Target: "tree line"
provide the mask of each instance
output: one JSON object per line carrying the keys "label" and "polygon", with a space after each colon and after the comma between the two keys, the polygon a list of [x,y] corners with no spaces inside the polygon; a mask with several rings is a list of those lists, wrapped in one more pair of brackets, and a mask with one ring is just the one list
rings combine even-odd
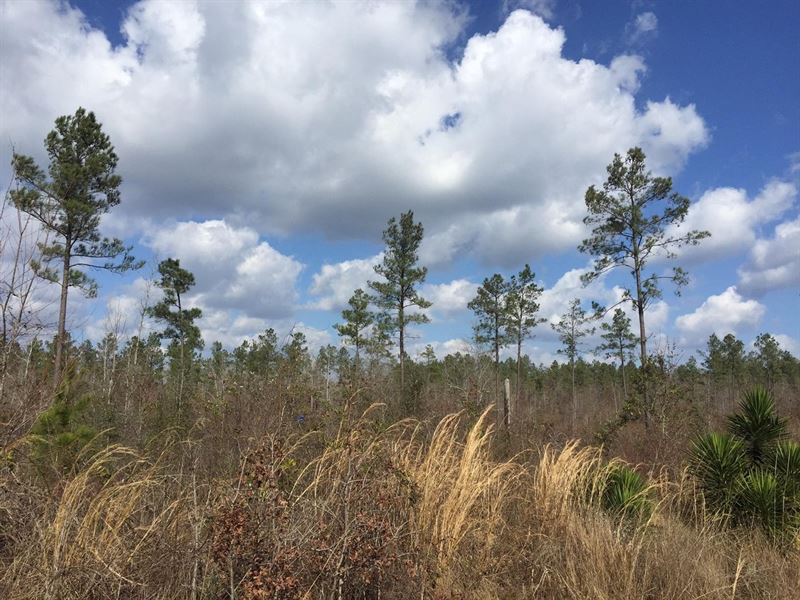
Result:
{"label": "tree line", "polygon": [[[618,268],[630,272],[631,278],[618,304],[606,307],[595,304],[587,311],[575,297],[559,320],[551,325],[562,343],[559,352],[567,358],[571,377],[572,429],[576,427],[577,410],[576,379],[582,352],[599,322],[602,343],[594,350],[618,365],[625,403],[636,403],[635,410],[648,425],[653,405],[646,375],[653,362],[648,351],[647,307],[662,295],[664,281],[674,285],[677,293],[687,281],[687,273],[677,265],[669,273],[651,268],[652,259],[675,260],[677,248],[697,244],[710,235],[707,231],[689,231],[673,235],[688,213],[690,200],[673,191],[671,177],[656,177],[647,169],[645,153],[639,148],[632,148],[624,155],[614,155],[603,184],[589,187],[585,195],[587,214],[584,220],[591,233],[577,248],[592,258],[592,269],[582,277],[585,285]],[[115,172],[119,161],[110,140],[93,114],[80,107],[73,115],[59,117],[44,143],[49,162],[46,171],[29,156],[14,152],[12,162],[15,185],[9,194],[12,205],[39,224],[47,236],[27,263],[36,276],[60,285],[58,323],[53,345],[52,378],[56,389],[63,379],[65,349],[70,337],[66,329],[69,291],[74,287],[93,298],[98,288],[88,271],[99,270],[121,273],[142,267],[120,239],[102,237],[99,219],[120,203],[121,177]],[[390,220],[383,233],[384,253],[367,290],[355,289],[335,328],[344,345],[353,349],[352,372],[359,378],[365,352],[373,361],[393,357],[397,361],[401,399],[411,392],[406,380],[409,327],[430,321],[424,311],[432,306],[419,292],[428,272],[417,256],[425,231],[410,210]],[[467,307],[474,313],[474,341],[490,348],[493,359],[493,401],[499,402],[501,352],[510,345],[515,349],[514,389],[517,401],[523,375],[523,345],[546,320],[539,315],[543,290],[529,264],[525,266],[507,279],[499,272],[485,278]],[[162,330],[146,341],[137,336],[133,349],[163,347],[163,357],[177,380],[176,397],[180,408],[187,377],[200,360],[204,344],[197,322],[202,316],[200,308],[186,306],[186,297],[195,283],[193,274],[181,267],[179,258],[169,257],[158,265],[160,301],[142,309],[141,319],[148,316],[161,324]],[[744,344],[712,336],[704,365],[716,374],[723,364],[732,374],[744,360]],[[275,331],[270,330],[233,352],[258,353],[275,344]],[[305,342],[300,332],[292,332],[287,348],[301,348]],[[3,347],[8,349],[13,341],[6,334],[6,318],[12,314],[4,309]],[[630,305],[638,321],[636,334],[623,306]],[[503,411],[506,427],[510,417],[509,398],[504,397]],[[210,362],[222,354],[221,344],[213,343]],[[640,376],[632,395],[630,377],[637,372]],[[638,370],[631,371],[637,347]],[[9,296],[17,291],[9,284]]]}

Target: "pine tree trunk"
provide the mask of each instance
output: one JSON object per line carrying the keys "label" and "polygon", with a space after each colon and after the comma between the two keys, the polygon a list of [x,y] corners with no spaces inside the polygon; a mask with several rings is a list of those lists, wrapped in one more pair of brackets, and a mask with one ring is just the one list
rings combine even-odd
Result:
{"label": "pine tree trunk", "polygon": [[504,426],[507,432],[509,431],[511,419],[511,397],[510,380],[507,378],[505,378],[504,383]]}
{"label": "pine tree trunk", "polygon": [[66,318],[71,252],[71,244],[66,243],[64,252],[59,313],[58,327],[56,340],[54,364],[54,389],[56,389],[60,383],[62,374],[64,358],[63,359],[66,331]]}
{"label": "pine tree trunk", "polygon": [[404,367],[405,350],[404,337],[404,312],[402,302],[398,310],[399,331],[399,351],[400,373],[400,382],[401,396],[405,402]]}
{"label": "pine tree trunk", "polygon": [[627,380],[626,375],[625,364],[624,353],[621,356],[621,369],[622,373],[623,391],[623,397],[626,402],[628,397]]}
{"label": "pine tree trunk", "polygon": [[519,335],[517,341],[517,357],[515,391],[515,409],[519,411],[520,401],[519,403],[520,393],[521,369],[521,353],[522,337],[523,336]]}
{"label": "pine tree trunk", "polygon": [[638,266],[638,249],[634,253],[634,260],[637,264],[635,271],[635,275],[637,294],[637,310],[639,322],[640,346],[640,352],[643,392],[643,407],[645,428],[648,428],[650,423],[650,415],[649,398],[647,382],[647,355],[646,336],[643,293],[641,283],[641,272]]}
{"label": "pine tree trunk", "polygon": [[498,403],[499,385],[499,317],[495,314],[494,346],[495,362],[495,375],[494,398],[496,407]]}
{"label": "pine tree trunk", "polygon": [[575,361],[573,357],[571,360],[571,370],[572,404],[572,435],[575,436],[576,434],[577,408],[576,384],[575,369]]}

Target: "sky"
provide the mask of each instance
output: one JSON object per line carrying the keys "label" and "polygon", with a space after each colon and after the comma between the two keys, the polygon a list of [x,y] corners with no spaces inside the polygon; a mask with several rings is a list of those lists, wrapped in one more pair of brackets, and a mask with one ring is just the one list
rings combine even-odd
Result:
{"label": "sky", "polygon": [[[541,315],[554,323],[573,297],[613,305],[630,282],[630,273],[614,273],[584,288],[579,280],[590,261],[575,248],[586,236],[584,195],[588,186],[602,184],[612,155],[642,146],[653,174],[672,176],[675,190],[693,200],[684,228],[708,230],[712,237],[676,257],[692,278],[679,298],[670,289],[648,310],[647,323],[654,347],[674,346],[682,360],[702,349],[710,333],[733,333],[750,344],[760,331],[775,334],[783,347],[800,356],[800,46],[796,34],[800,3],[780,0],[756,9],[750,3],[544,0],[481,2],[314,2],[3,0],[0,9],[0,181],[9,181],[11,147],[45,164],[42,141],[58,116],[82,106],[95,112],[116,149],[123,183],[121,204],[103,219],[103,233],[123,238],[149,265],[125,276],[101,275],[98,299],[70,296],[71,326],[77,336],[97,340],[112,328],[127,336],[138,328],[141,300],[158,296],[148,283],[159,259],[175,257],[196,276],[191,302],[205,312],[200,324],[207,344],[217,339],[230,348],[272,326],[282,335],[293,329],[305,332],[312,348],[338,341],[333,326],[354,289],[374,278],[386,221],[410,209],[426,229],[419,257],[430,273],[420,292],[432,302],[431,323],[412,330],[412,353],[431,344],[438,355],[469,349],[474,317],[466,306],[485,276],[514,274],[529,262],[543,288]],[[558,339],[546,322],[524,348],[536,363],[557,359]],[[54,289],[38,289],[42,319],[52,321]],[[652,266],[659,273],[670,265],[663,261]]]}

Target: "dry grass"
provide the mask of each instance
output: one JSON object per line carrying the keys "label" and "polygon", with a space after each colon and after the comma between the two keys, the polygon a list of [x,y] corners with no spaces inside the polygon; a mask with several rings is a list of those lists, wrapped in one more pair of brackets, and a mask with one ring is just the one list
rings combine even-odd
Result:
{"label": "dry grass", "polygon": [[120,446],[109,446],[88,459],[55,490],[44,490],[26,470],[21,453],[0,469],[0,596],[13,599],[146,598],[468,598],[683,599],[790,598],[800,587],[798,555],[780,553],[752,531],[727,531],[703,510],[702,499],[686,474],[670,480],[665,473],[652,474],[648,494],[654,505],[647,517],[638,520],[611,515],[601,508],[600,498],[609,467],[600,450],[571,443],[560,448],[545,446],[535,457],[495,460],[492,450],[493,432],[486,412],[471,424],[462,413],[445,416],[428,436],[423,423],[407,421],[381,428],[369,412],[351,425],[345,418],[329,438],[320,433],[299,438],[267,437],[243,455],[239,470],[224,481],[207,481],[192,461],[193,449],[171,447],[151,458]]}

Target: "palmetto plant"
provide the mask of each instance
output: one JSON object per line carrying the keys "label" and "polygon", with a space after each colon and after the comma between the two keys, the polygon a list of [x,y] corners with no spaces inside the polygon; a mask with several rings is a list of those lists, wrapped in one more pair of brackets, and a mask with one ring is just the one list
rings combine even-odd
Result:
{"label": "palmetto plant", "polygon": [[652,508],[652,503],[648,494],[650,487],[645,479],[639,473],[629,466],[624,464],[613,464],[608,468],[602,499],[604,508],[613,513],[625,516],[649,516]]}
{"label": "palmetto plant", "polygon": [[699,480],[710,508],[727,517],[736,525],[759,525],[773,538],[796,540],[800,534],[800,446],[795,442],[782,439],[786,437],[786,420],[776,414],[774,402],[769,392],[762,388],[756,388],[744,394],[737,413],[728,418],[728,434],[709,433],[700,437],[694,442],[691,452],[691,470]]}
{"label": "palmetto plant", "polygon": [[744,443],[740,439],[728,434],[723,434],[712,432],[699,437],[694,443],[692,449],[692,469],[694,473],[702,483],[706,499],[713,508],[726,512],[731,506],[734,496],[732,483],[746,470],[748,464]]}
{"label": "palmetto plant", "polygon": [[772,455],[772,463],[776,472],[788,482],[794,484],[794,493],[800,492],[800,444],[787,440],[777,443]]}
{"label": "palmetto plant", "polygon": [[770,393],[764,387],[757,387],[744,394],[743,399],[739,406],[739,413],[729,416],[728,421],[728,428],[731,433],[744,441],[749,458],[755,463],[761,464],[768,455],[770,450],[780,439],[786,435],[786,419],[781,418],[776,414],[774,402]]}
{"label": "palmetto plant", "polygon": [[800,513],[797,496],[786,495],[786,485],[784,480],[776,475],[774,471],[762,468],[757,468],[744,474],[740,475],[736,482],[736,496],[738,521],[743,524],[757,524],[762,526],[766,532],[774,537],[786,535],[791,539],[797,532],[800,525]]}

